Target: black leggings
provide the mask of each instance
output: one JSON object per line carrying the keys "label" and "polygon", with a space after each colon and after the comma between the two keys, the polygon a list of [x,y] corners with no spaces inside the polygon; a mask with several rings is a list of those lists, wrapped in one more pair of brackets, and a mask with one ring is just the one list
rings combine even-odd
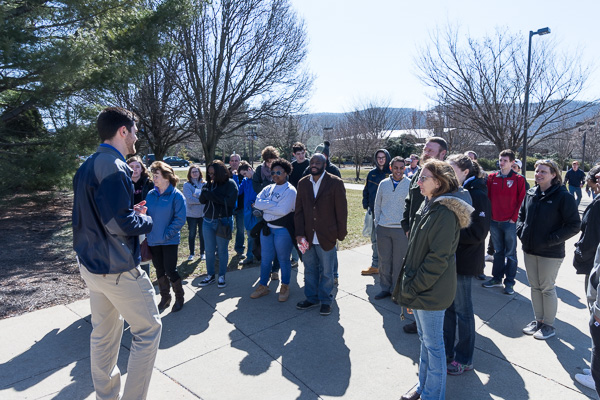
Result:
{"label": "black leggings", "polygon": [[172,283],[180,279],[180,276],[177,271],[178,245],[162,245],[160,246],[150,246],[152,254],[152,261],[156,271],[157,279],[167,275]]}

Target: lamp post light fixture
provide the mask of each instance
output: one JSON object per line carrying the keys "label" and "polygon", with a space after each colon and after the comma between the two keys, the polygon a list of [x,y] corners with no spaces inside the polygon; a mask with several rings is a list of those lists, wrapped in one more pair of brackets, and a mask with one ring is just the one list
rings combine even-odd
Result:
{"label": "lamp post light fixture", "polygon": [[527,123],[528,119],[529,97],[530,83],[531,61],[531,51],[532,37],[535,35],[545,35],[551,33],[550,28],[546,27],[536,30],[538,31],[530,31],[529,34],[527,69],[526,84],[525,88],[524,111],[523,121],[524,125],[523,152],[522,150],[523,166],[523,176],[526,176],[527,168],[527,145],[528,125]]}

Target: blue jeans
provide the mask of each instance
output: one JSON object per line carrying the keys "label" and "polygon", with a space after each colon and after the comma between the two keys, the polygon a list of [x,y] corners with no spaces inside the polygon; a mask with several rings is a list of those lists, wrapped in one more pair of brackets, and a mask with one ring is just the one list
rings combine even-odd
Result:
{"label": "blue jeans", "polygon": [[276,229],[271,228],[271,235],[265,236],[261,230],[260,242],[261,240],[261,257],[260,284],[266,286],[270,277],[273,261],[277,258],[282,272],[281,279],[281,283],[289,286],[291,274],[291,263],[290,258],[292,246],[292,240],[288,231],[285,227]]}
{"label": "blue jeans", "polygon": [[446,356],[444,346],[443,331],[444,317],[445,311],[429,311],[413,309],[419,337],[421,342],[419,372],[419,382],[416,389],[421,395],[421,399],[426,400],[434,399],[445,400],[446,377],[447,375]]}
{"label": "blue jeans", "polygon": [[582,196],[582,192],[581,187],[571,186],[573,185],[568,185],[568,187],[569,193],[575,197],[577,206],[580,204]]}
{"label": "blue jeans", "polygon": [[[445,311],[444,324],[444,338],[446,354],[448,361],[454,360],[458,363],[468,365],[472,364],[475,340],[475,323],[471,292],[471,285],[473,277],[469,275],[459,275],[457,277],[457,287],[455,299],[451,306]],[[458,323],[458,341],[455,346],[455,341],[457,325]]]}
{"label": "blue jeans", "polygon": [[490,228],[491,236],[495,252],[494,257],[492,273],[494,279],[501,280],[505,275],[504,284],[514,285],[517,271],[517,262],[516,247],[517,243],[516,232],[516,224],[508,222],[500,222],[492,220]]}
{"label": "blue jeans", "polygon": [[235,239],[234,250],[239,254],[243,254],[244,250],[244,235],[245,237],[244,217],[243,210],[238,210],[233,212],[233,217],[235,224]]}
{"label": "blue jeans", "polygon": [[303,256],[304,272],[304,281],[305,285],[304,290],[306,298],[310,303],[318,303],[330,305],[333,300],[332,290],[334,286],[333,277],[333,268],[337,254],[335,247],[328,251],[323,250],[320,245],[310,244],[310,246]]}
{"label": "blue jeans", "polygon": [[252,252],[254,249],[254,237],[253,239],[250,235],[250,231],[248,230],[246,234],[247,234],[247,245],[246,258],[249,260],[253,260],[254,258],[254,256]]}
{"label": "blue jeans", "polygon": [[[228,248],[229,240],[217,236],[216,233],[219,219],[209,220],[211,219],[204,218],[203,225],[203,232],[205,244],[207,271],[208,275],[215,275],[215,253],[218,252],[219,260],[219,276],[225,276],[227,271],[228,257]],[[220,218],[222,223],[226,223],[232,226],[233,222],[231,217]]]}
{"label": "blue jeans", "polygon": [[[195,242],[197,231],[197,227],[200,226],[201,231],[203,228],[203,218],[187,217],[188,228],[189,232],[188,243],[190,255],[195,255]],[[200,247],[200,254],[205,254],[205,245],[202,230],[199,235]]]}

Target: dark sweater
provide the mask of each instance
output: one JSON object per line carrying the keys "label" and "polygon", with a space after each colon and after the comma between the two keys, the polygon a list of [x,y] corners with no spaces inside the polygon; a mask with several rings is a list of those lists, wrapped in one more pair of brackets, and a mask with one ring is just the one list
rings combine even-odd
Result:
{"label": "dark sweater", "polygon": [[291,163],[293,168],[291,173],[289,176],[289,181],[296,189],[300,179],[303,177],[304,171],[308,168],[310,163],[308,159],[305,159],[305,161],[301,163],[299,163],[295,161]]}
{"label": "dark sweater", "polygon": [[583,214],[581,226],[581,235],[579,240],[575,245],[575,251],[573,264],[578,274],[589,274],[593,268],[593,264],[597,248],[600,243],[600,196],[597,196],[587,207]]}

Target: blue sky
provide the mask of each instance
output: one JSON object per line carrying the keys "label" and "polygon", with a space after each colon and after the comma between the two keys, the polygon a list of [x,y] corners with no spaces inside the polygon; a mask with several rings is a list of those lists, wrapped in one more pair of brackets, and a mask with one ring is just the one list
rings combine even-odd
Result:
{"label": "blue sky", "polygon": [[306,23],[309,41],[308,66],[316,78],[312,97],[307,106],[307,112],[340,112],[349,110],[361,99],[385,99],[394,107],[407,107],[425,110],[432,104],[427,95],[429,90],[417,79],[414,58],[419,48],[427,43],[431,30],[449,25],[459,25],[462,33],[477,37],[492,34],[497,27],[507,27],[511,32],[520,33],[526,38],[529,31],[549,26],[552,33],[543,37],[535,36],[533,40],[554,40],[560,51],[572,52],[580,48],[584,62],[594,67],[582,99],[600,99],[600,68],[595,67],[600,60],[600,32],[595,32],[596,27],[600,27],[600,0],[588,0],[569,2],[553,0],[541,1],[520,0],[488,1],[457,0],[453,1],[431,0],[291,0],[293,6]]}

